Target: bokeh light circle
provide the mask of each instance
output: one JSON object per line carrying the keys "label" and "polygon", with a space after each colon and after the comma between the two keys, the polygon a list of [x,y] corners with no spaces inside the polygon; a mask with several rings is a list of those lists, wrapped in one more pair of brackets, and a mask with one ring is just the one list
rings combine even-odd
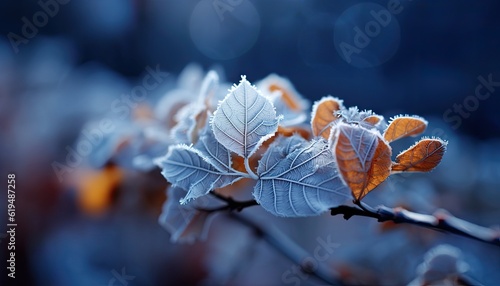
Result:
{"label": "bokeh light circle", "polygon": [[260,17],[257,11],[251,2],[247,0],[202,0],[196,6],[192,12],[189,25],[191,38],[196,46],[203,54],[212,59],[217,60],[228,60],[236,58],[242,55],[252,48],[256,42],[258,38],[260,30]]}
{"label": "bokeh light circle", "polygon": [[400,27],[396,16],[392,10],[377,4],[365,2],[355,5],[344,11],[335,22],[334,31],[334,41],[336,49],[341,58],[351,65],[360,68],[366,68],[378,66],[390,60],[396,53],[399,47],[400,41]]}

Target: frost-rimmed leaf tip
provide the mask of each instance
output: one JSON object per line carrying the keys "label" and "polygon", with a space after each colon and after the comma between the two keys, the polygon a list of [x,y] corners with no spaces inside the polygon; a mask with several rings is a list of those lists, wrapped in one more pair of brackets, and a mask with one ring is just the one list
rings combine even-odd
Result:
{"label": "frost-rimmed leaf tip", "polygon": [[429,172],[439,165],[444,155],[448,143],[438,138],[428,138],[424,137],[406,150],[401,152],[396,158],[396,162],[393,163],[392,170],[393,173],[404,172]]}
{"label": "frost-rimmed leaf tip", "polygon": [[408,136],[414,137],[424,132],[428,124],[426,120],[418,116],[400,115],[392,118],[383,134],[384,138],[389,142],[391,142]]}
{"label": "frost-rimmed leaf tip", "polygon": [[330,138],[331,127],[335,121],[339,119],[337,112],[344,109],[343,100],[330,96],[326,96],[320,100],[315,102],[312,109],[311,116],[311,128],[314,136],[321,136],[326,139]]}

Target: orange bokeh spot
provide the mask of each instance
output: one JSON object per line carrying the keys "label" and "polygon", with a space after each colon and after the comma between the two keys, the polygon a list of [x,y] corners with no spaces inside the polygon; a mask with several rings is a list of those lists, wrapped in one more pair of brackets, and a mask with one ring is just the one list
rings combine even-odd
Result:
{"label": "orange bokeh spot", "polygon": [[85,170],[81,175],[78,182],[78,204],[85,213],[95,215],[103,213],[109,206],[112,200],[112,193],[122,180],[123,176],[123,172],[118,166],[107,166],[102,170]]}

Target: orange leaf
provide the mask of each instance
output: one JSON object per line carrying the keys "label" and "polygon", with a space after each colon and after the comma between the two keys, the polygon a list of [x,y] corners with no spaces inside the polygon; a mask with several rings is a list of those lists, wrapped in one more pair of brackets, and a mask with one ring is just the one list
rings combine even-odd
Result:
{"label": "orange leaf", "polygon": [[312,131],[314,136],[321,136],[327,140],[330,136],[331,129],[329,128],[334,121],[338,119],[335,113],[343,108],[342,100],[330,96],[322,98],[320,101],[315,102],[312,111],[312,116],[311,123]]}
{"label": "orange leaf", "polygon": [[396,158],[396,162],[393,164],[392,169],[393,173],[398,172],[428,172],[435,168],[440,162],[446,150],[447,142],[440,139],[431,139],[427,138],[421,140],[405,151],[401,152]]}
{"label": "orange leaf", "polygon": [[[294,134],[298,134],[299,135],[305,139],[309,139],[311,134],[310,133],[308,129],[300,127],[301,126],[288,127],[278,126],[278,130],[277,133],[282,135],[286,137],[290,137],[294,135]],[[278,136],[275,136],[270,139],[272,139]]]}
{"label": "orange leaf", "polygon": [[305,103],[301,96],[295,89],[291,82],[287,79],[282,77],[275,74],[271,74],[265,78],[258,84],[258,88],[264,92],[272,94],[272,93],[277,92],[280,94],[280,100],[291,110],[296,112],[301,111],[308,107],[308,104],[305,105]]}
{"label": "orange leaf", "polygon": [[389,145],[383,138],[379,137],[378,145],[373,158],[371,167],[368,172],[368,184],[364,191],[358,199],[360,200],[369,192],[375,188],[387,179],[391,173],[392,162],[391,158],[392,154],[392,150]]}
{"label": "orange leaf", "polygon": [[209,112],[207,112],[204,110],[200,111],[195,117],[195,120],[196,124],[191,133],[191,137],[193,142],[197,142],[199,138],[199,135],[201,131],[206,124],[206,122],[210,115],[209,116]]}
{"label": "orange leaf", "polygon": [[301,105],[298,101],[297,96],[294,95],[285,88],[283,86],[276,84],[271,84],[269,87],[269,91],[272,92],[278,91],[281,92],[281,97],[282,99],[288,107],[292,110],[297,111],[301,109]]}
{"label": "orange leaf", "polygon": [[363,121],[368,123],[374,126],[378,125],[383,119],[383,117],[379,115],[372,115],[363,119]]}
{"label": "orange leaf", "polygon": [[384,133],[384,138],[389,142],[391,142],[404,137],[412,136],[416,136],[424,132],[427,126],[427,121],[421,117],[415,116],[402,116],[393,119],[389,124],[387,128]]}
{"label": "orange leaf", "polygon": [[390,175],[391,167],[391,154],[392,152],[390,147],[377,132],[366,129],[358,125],[349,125],[341,122],[338,126],[336,136],[336,142],[334,146],[334,151],[339,171],[347,185],[349,186],[355,199],[360,200],[369,192],[379,185]]}

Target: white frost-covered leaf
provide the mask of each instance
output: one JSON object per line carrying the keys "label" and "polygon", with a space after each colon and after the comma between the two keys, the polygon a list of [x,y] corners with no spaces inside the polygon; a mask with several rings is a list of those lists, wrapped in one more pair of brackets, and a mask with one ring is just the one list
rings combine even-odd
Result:
{"label": "white frost-covered leaf", "polygon": [[202,153],[210,162],[217,169],[222,172],[236,172],[232,167],[231,155],[229,151],[220,143],[216,140],[212,130],[207,125],[202,131],[199,141],[193,146]]}
{"label": "white frost-covered leaf", "polygon": [[318,215],[332,207],[342,204],[350,195],[350,191],[340,178],[335,161],[326,141],[300,142],[296,136],[279,140],[271,145],[260,161],[257,172],[260,178],[255,186],[253,194],[258,203],[265,209],[277,216],[298,217]]}
{"label": "white frost-covered leaf", "polygon": [[170,134],[173,141],[177,143],[189,144],[193,143],[193,139],[196,125],[197,123],[196,118],[199,114],[205,110],[205,109],[201,102],[195,101],[184,106],[178,111],[175,117],[177,124],[170,130]]}
{"label": "white frost-covered leaf", "polygon": [[297,149],[306,147],[310,144],[308,141],[298,135],[295,135],[290,137],[286,137],[279,135],[267,151],[259,163],[257,172],[260,174],[266,172],[266,170],[272,169],[276,165],[282,160],[286,158],[287,155],[291,153]]}
{"label": "white frost-covered leaf", "polygon": [[173,140],[178,143],[191,144],[197,142],[199,129],[205,125],[207,108],[209,109],[207,105],[215,96],[215,93],[218,87],[219,79],[217,73],[213,71],[209,71],[203,81],[197,100],[191,102],[185,105],[176,113],[174,118],[178,123],[172,128],[170,133]]}
{"label": "white frost-covered leaf", "polygon": [[212,128],[216,139],[225,147],[229,150],[245,158],[250,157],[260,146],[264,141],[273,136],[277,130],[280,117],[275,116],[277,115],[272,103],[243,77],[239,84],[231,89],[228,94],[220,104],[214,114],[211,121]]}
{"label": "white frost-covered leaf", "polygon": [[185,145],[178,145],[170,147],[166,156],[157,160],[157,164],[162,168],[162,175],[171,183],[175,186],[181,187],[182,189],[187,190],[187,194],[180,202],[183,204],[189,200],[203,196],[215,189],[229,185],[243,177],[237,173],[222,171],[212,165],[210,159],[206,157],[198,150]]}
{"label": "white frost-covered leaf", "polygon": [[171,242],[186,242],[191,243],[198,239],[203,240],[206,236],[212,216],[209,212],[199,210],[199,208],[212,208],[217,205],[217,201],[213,198],[209,196],[206,196],[201,199],[191,202],[186,205],[179,204],[179,199],[186,195],[186,191],[178,187],[169,187],[167,193],[167,199],[163,206],[163,209],[158,221],[160,225],[164,227],[171,235]]}

